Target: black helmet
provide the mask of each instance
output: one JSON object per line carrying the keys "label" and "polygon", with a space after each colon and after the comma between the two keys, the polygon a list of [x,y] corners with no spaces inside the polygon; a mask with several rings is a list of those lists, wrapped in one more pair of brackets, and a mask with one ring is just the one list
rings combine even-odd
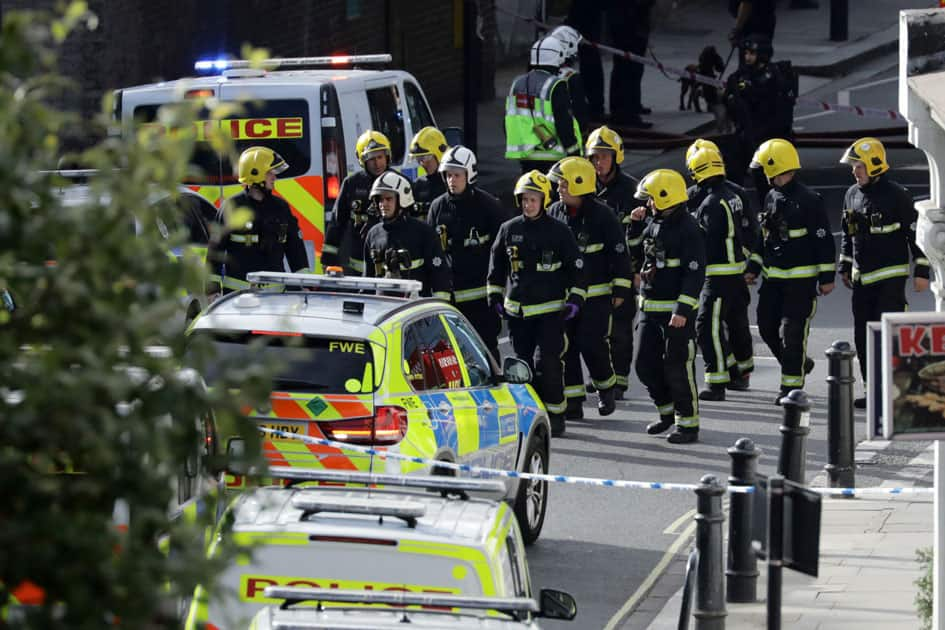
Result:
{"label": "black helmet", "polygon": [[773,55],[773,48],[771,40],[768,36],[757,33],[749,34],[743,41],[742,46],[742,50],[751,50],[758,56],[759,60],[766,62],[770,60]]}

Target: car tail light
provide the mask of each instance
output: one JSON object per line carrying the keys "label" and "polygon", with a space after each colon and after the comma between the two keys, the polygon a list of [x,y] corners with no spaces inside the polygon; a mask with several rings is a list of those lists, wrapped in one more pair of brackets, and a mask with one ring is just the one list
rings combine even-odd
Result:
{"label": "car tail light", "polygon": [[375,409],[375,415],[372,417],[323,422],[319,425],[328,440],[363,445],[390,445],[398,443],[403,439],[407,431],[408,421],[406,409],[398,406],[380,406]]}

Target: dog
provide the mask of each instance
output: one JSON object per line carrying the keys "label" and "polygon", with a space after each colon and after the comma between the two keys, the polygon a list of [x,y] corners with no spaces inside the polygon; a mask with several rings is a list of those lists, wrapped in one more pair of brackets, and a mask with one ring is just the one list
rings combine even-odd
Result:
{"label": "dog", "polygon": [[[688,77],[679,78],[681,85],[679,110],[693,109],[700,113],[704,112],[700,107],[700,99],[704,101],[708,112],[719,102],[719,95],[716,87],[703,83],[699,83]],[[721,75],[725,67],[725,63],[713,45],[704,47],[699,56],[698,63],[686,66],[686,71],[715,78]]]}

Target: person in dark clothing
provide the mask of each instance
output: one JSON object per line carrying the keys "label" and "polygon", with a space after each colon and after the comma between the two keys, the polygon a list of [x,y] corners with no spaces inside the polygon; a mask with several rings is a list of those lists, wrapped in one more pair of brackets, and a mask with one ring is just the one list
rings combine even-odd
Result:
{"label": "person in dark clothing", "polygon": [[[588,107],[587,115],[589,120],[599,121],[604,119],[604,83],[603,66],[599,50],[592,46],[580,46],[578,50],[579,67]],[[601,42],[602,20],[608,0],[583,0],[572,2],[565,23],[578,31],[584,39],[596,42]]]}
{"label": "person in dark clothing", "polygon": [[440,161],[449,147],[443,134],[440,130],[429,125],[416,133],[409,147],[409,156],[418,162],[425,174],[417,178],[413,184],[413,191],[415,200],[416,218],[426,221],[431,203],[438,197],[446,192],[446,186],[439,170]]}
{"label": "person in dark clothing", "polygon": [[[614,56],[610,87],[610,111],[612,124],[621,126],[646,129],[652,127],[652,123],[642,120],[642,116],[652,112],[641,104],[641,86],[644,69],[643,64]],[[650,14],[655,0],[628,0],[615,3],[609,12],[611,37],[616,47],[642,57],[646,55],[651,26]]]}
{"label": "person in dark clothing", "polygon": [[454,146],[445,153],[439,167],[439,174],[446,183],[447,192],[435,199],[430,208],[428,222],[435,229],[446,256],[447,264],[452,273],[453,302],[474,326],[497,362],[499,361],[498,338],[501,328],[501,319],[488,304],[486,281],[491,249],[499,228],[510,216],[496,198],[476,185],[478,171],[476,157],[466,146]]}
{"label": "person in dark clothing", "polygon": [[219,242],[211,242],[207,253],[212,269],[207,293],[216,294],[249,287],[245,274],[255,271],[285,271],[285,260],[292,272],[305,271],[308,267],[308,258],[297,221],[286,201],[273,195],[276,176],[287,169],[288,165],[280,155],[266,147],[250,147],[241,154],[238,166],[238,180],[244,186],[244,190],[226,201],[224,213],[231,215],[239,211],[247,210],[251,213],[242,227],[226,231]]}
{"label": "person in dark clothing", "polygon": [[741,47],[744,38],[750,34],[757,34],[765,36],[769,41],[773,41],[776,24],[776,0],[729,0],[728,11],[736,20],[735,24],[728,38],[732,46],[737,48]]}
{"label": "person in dark clothing", "polygon": [[567,82],[569,92],[571,99],[572,112],[583,134],[587,132],[589,121],[588,103],[582,77],[576,66],[578,65],[578,55],[582,39],[581,34],[571,26],[561,25],[551,31],[550,36],[559,40],[565,47],[565,61],[559,72],[559,77]]}
{"label": "person in dark clothing", "polygon": [[381,221],[370,229],[365,237],[363,254],[365,262],[364,276],[411,279],[422,281],[421,295],[449,300],[451,295],[450,276],[443,252],[435,232],[429,225],[410,216],[410,210],[414,203],[411,184],[408,179],[396,171],[388,170],[376,179],[370,191],[370,200],[378,206]]}

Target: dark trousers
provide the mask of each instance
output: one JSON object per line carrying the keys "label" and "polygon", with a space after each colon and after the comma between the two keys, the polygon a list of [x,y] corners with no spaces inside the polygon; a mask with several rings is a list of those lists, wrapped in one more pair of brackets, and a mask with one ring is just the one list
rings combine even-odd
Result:
{"label": "dark trousers", "polygon": [[[518,358],[527,362],[535,374],[534,386],[545,405],[549,413],[563,414],[565,410],[563,371],[564,365],[563,357],[567,346],[563,316],[561,312],[526,318],[511,317],[507,319],[513,351]],[[536,348],[539,352],[537,366],[535,358]]]}
{"label": "dark trousers", "polygon": [[905,297],[905,291],[906,277],[891,278],[867,285],[855,283],[853,288],[852,307],[854,319],[854,332],[855,346],[860,365],[861,374],[865,383],[867,371],[866,340],[866,333],[867,321],[880,321],[883,312],[904,312],[907,308],[907,301]]}
{"label": "dark trousers", "polygon": [[699,344],[705,364],[705,380],[708,385],[723,385],[735,377],[739,377],[753,370],[753,349],[748,317],[750,294],[742,276],[738,274],[733,276],[713,277],[707,284],[703,294],[696,325]]}
{"label": "dark trousers", "polygon": [[760,335],[781,366],[781,388],[786,389],[796,389],[804,387],[805,377],[804,364],[807,357],[806,349],[810,324],[816,312],[816,278],[789,280],[773,280],[765,279],[759,292],[759,299],[757,307],[757,318]]}
{"label": "dark trousers", "polygon": [[520,166],[522,174],[524,174],[532,170],[537,170],[544,174],[547,174],[551,167],[556,162],[553,160],[548,161],[540,160],[520,160]]}
{"label": "dark trousers", "polygon": [[596,48],[589,46],[580,46],[578,52],[579,56],[580,70],[583,80],[588,106],[588,115],[591,121],[599,121],[603,119],[604,113],[604,79],[603,68],[600,53]]}
{"label": "dark trousers", "polygon": [[493,308],[489,308],[488,301],[484,298],[460,303],[455,305],[471,323],[486,345],[489,351],[497,362],[501,362],[498,347],[498,339],[501,329],[501,319]]}
{"label": "dark trousers", "polygon": [[621,306],[613,310],[612,320],[613,320],[610,340],[611,346],[611,358],[616,378],[616,385],[625,390],[629,387],[629,377],[633,355],[634,339],[634,322],[637,311],[636,295],[626,299]]}
{"label": "dark trousers", "polygon": [[695,380],[695,324],[691,317],[683,328],[672,328],[668,326],[671,315],[667,313],[644,313],[638,325],[639,335],[636,368],[637,375],[648,391],[661,416],[674,414],[676,424],[681,427],[698,428],[699,422],[697,388]]}
{"label": "dark trousers", "polygon": [[577,399],[582,400],[586,398],[581,361],[582,357],[589,371],[594,387],[599,390],[606,389],[614,386],[616,379],[611,361],[610,338],[612,305],[610,295],[587,298],[577,317],[567,322],[568,348],[565,357],[565,396],[568,400]]}

